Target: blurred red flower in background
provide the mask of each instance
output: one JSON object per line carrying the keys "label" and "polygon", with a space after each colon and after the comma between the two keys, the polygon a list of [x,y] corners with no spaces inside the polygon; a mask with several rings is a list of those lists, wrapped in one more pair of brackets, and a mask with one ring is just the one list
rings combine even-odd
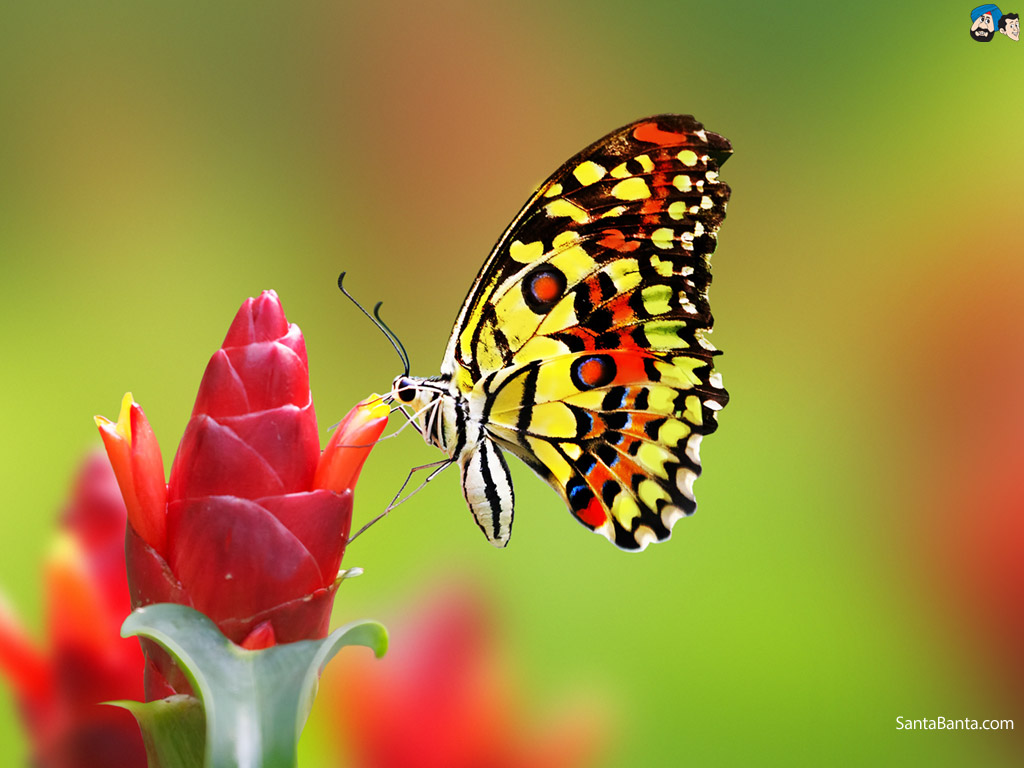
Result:
{"label": "blurred red flower in background", "polygon": [[[1021,320],[1022,274],[1016,252],[1000,252],[993,246],[987,260],[977,259],[969,272],[920,297],[916,305],[900,308],[912,320],[907,325],[914,343],[899,346],[900,365],[907,371],[906,391],[914,395],[906,404],[914,423],[912,454],[917,461],[907,463],[903,482],[910,486],[917,508],[910,516],[904,551],[915,560],[925,588],[933,596],[934,611],[955,630],[961,640],[965,667],[981,669],[1002,697],[1017,707],[1024,705],[1024,656],[1020,652],[1024,629],[1024,488],[1021,471],[1024,466],[1024,356],[1024,324]],[[973,249],[985,254],[985,245],[970,241],[954,249],[954,263]],[[950,307],[969,307],[970,323]]]}
{"label": "blurred red flower in background", "polygon": [[[321,455],[304,340],[298,326],[288,323],[276,293],[268,291],[244,302],[222,344],[207,366],[190,420],[176,454],[167,485],[159,446],[141,408],[126,394],[117,424],[97,416],[98,425],[128,509],[127,566],[133,608],[164,601],[188,605],[210,617],[230,640],[251,649],[326,636],[339,568],[351,526],[352,490],[368,453],[370,445],[385,428],[389,408],[376,396],[356,406],[343,421]],[[146,657],[146,694],[149,700],[189,691],[187,683],[168,656],[153,644],[143,640]]]}
{"label": "blurred red flower in background", "polygon": [[129,711],[99,703],[115,699],[141,699],[143,659],[137,641],[120,637],[119,628],[130,611],[124,560],[125,507],[109,464],[101,455],[85,461],[74,487],[70,503],[62,518],[60,535],[45,565],[49,648],[38,649],[9,608],[0,601],[0,670],[11,683],[32,746],[33,764],[41,768],[106,768],[114,765],[131,768],[147,766],[139,728]]}
{"label": "blurred red flower in background", "polygon": [[542,720],[522,716],[527,707],[518,697],[498,651],[496,630],[485,601],[460,589],[437,589],[407,622],[389,622],[392,643],[387,656],[380,660],[353,656],[339,659],[327,668],[320,686],[327,711],[345,714],[332,723],[347,756],[336,764],[362,768],[576,768],[596,764],[607,714],[591,700]]}

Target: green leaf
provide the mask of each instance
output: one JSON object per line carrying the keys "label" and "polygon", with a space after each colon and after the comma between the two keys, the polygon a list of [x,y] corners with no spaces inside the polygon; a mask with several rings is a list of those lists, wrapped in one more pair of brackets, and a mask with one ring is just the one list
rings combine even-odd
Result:
{"label": "green leaf", "polygon": [[[379,658],[387,649],[387,634],[384,626],[372,621],[354,622],[339,628],[322,640],[282,644],[258,651],[245,650],[224,637],[212,621],[191,608],[175,604],[158,604],[136,610],[122,625],[122,636],[139,635],[153,640],[173,656],[200,697],[206,714],[205,768],[295,768],[296,746],[314,699],[321,670],[343,646],[360,645],[371,648]],[[152,733],[155,749],[173,748],[163,743],[177,737],[160,728]],[[194,763],[157,763],[162,768],[183,768]]]}
{"label": "green leaf", "polygon": [[146,703],[134,701],[116,701],[107,703],[129,710],[135,717],[142,732],[150,768],[203,768],[205,733],[204,710],[201,702],[192,696],[178,695]]}

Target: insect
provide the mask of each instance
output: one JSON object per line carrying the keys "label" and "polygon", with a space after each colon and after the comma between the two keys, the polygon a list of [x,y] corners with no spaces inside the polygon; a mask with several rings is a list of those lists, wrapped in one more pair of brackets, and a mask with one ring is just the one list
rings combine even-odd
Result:
{"label": "insect", "polygon": [[732,150],[727,139],[707,131],[692,116],[660,115],[626,125],[587,147],[557,170],[528,201],[498,241],[473,284],[457,318],[437,376],[418,378],[406,371],[394,380],[389,398],[403,406],[417,431],[447,456],[428,480],[452,463],[460,467],[462,492],[481,530],[492,544],[503,548],[510,540],[515,497],[504,451],[516,455],[554,488],[580,523],[625,550],[643,550],[648,544],[668,539],[675,521],[696,511],[692,484],[700,472],[700,439],[716,430],[716,414],[729,398],[711,361],[717,352],[705,337],[713,322],[707,292],[711,278],[709,262],[731,190],[717,175]]}

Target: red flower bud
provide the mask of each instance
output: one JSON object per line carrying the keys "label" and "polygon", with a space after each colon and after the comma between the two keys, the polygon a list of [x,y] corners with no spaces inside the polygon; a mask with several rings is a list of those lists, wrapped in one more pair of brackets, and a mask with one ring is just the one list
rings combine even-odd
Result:
{"label": "red flower bud", "polygon": [[[138,406],[132,406],[128,448],[111,436],[118,428],[98,422],[130,510],[126,548],[133,607],[166,601],[190,605],[210,617],[232,641],[251,648],[326,636],[340,562],[348,538],[352,511],[352,488],[370,448],[350,449],[340,445],[373,443],[384,429],[389,409],[377,396],[357,405],[338,429],[325,456],[329,466],[321,467],[318,431],[310,390],[305,344],[299,328],[288,323],[274,291],[243,303],[222,345],[208,363],[189,422],[173,462],[162,515],[152,473],[159,455],[147,447],[151,434]],[[151,700],[188,689],[183,679],[163,652],[144,642],[147,653],[147,695]]]}
{"label": "red flower bud", "polygon": [[126,509],[107,461],[97,456],[83,464],[69,507],[62,519],[62,531],[45,565],[49,642],[46,650],[36,648],[11,610],[0,603],[0,670],[10,681],[32,744],[33,764],[45,768],[97,768],[110,765],[144,768],[146,761],[141,735],[133,717],[125,710],[100,704],[107,700],[140,698],[142,691],[143,658],[136,641],[120,638],[120,627],[130,610],[124,563],[124,536]]}

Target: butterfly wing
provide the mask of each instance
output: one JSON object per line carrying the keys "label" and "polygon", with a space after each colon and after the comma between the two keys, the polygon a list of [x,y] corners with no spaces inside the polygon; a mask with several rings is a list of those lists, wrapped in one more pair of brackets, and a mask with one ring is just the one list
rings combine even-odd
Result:
{"label": "butterfly wing", "polygon": [[696,511],[692,484],[701,471],[699,452],[702,437],[717,428],[715,416],[728,399],[706,355],[677,354],[670,358],[654,350],[622,349],[561,355],[514,366],[482,381],[481,389],[489,408],[486,428],[495,442],[519,456],[559,492],[578,521],[624,549],[635,550],[668,538],[675,521]]}
{"label": "butterfly wing", "polygon": [[459,315],[441,369],[479,410],[487,431],[497,443],[519,456],[557,488],[579,521],[627,550],[667,538],[676,519],[694,512],[692,485],[700,470],[699,439],[716,428],[715,414],[729,399],[711,363],[715,350],[703,335],[713,327],[707,292],[711,277],[709,262],[730,193],[717,172],[732,150],[728,142],[687,116],[663,115],[631,123],[587,148],[556,171],[519,213],[485,263]]}
{"label": "butterfly wing", "polygon": [[[706,292],[710,277],[708,260],[715,247],[717,230],[724,216],[730,188],[718,179],[718,169],[732,151],[727,139],[707,131],[689,115],[661,115],[632,123],[595,142],[560,167],[530,198],[499,240],[480,271],[459,314],[442,363],[442,374],[452,375],[464,393],[484,374],[505,368],[519,359],[529,359],[553,348],[543,340],[524,350],[528,342],[547,336],[555,325],[569,326],[568,306],[553,297],[568,294],[588,276],[604,271],[596,296],[605,298],[635,288],[639,281],[679,274],[686,295],[671,303],[692,305],[699,320],[712,327]],[[606,308],[619,316],[597,315],[592,328],[605,330],[631,308],[620,303]],[[656,310],[662,296],[654,289],[644,292],[642,286],[633,306],[645,300]]]}

